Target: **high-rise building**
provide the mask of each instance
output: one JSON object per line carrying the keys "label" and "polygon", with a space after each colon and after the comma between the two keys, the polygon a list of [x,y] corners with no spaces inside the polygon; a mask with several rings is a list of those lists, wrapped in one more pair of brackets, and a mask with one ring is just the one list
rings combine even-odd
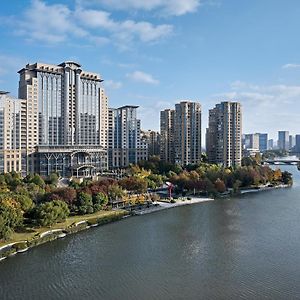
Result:
{"label": "high-rise building", "polygon": [[161,138],[160,151],[160,156],[161,160],[172,163],[175,163],[175,114],[175,110],[167,109],[165,110],[160,112],[160,134]]}
{"label": "high-rise building", "polygon": [[247,149],[254,149],[259,150],[260,146],[260,134],[258,133],[254,133],[256,134],[245,134],[244,143],[244,148]]}
{"label": "high-rise building", "polygon": [[10,96],[9,93],[0,91],[0,173],[12,172],[13,171],[18,172],[22,172],[22,162],[25,155],[24,150],[25,150],[22,146],[22,141],[26,136],[26,101],[24,100],[16,99]]}
{"label": "high-rise building", "polygon": [[266,133],[259,133],[259,150],[262,152],[264,152],[268,150],[268,134]]}
{"label": "high-rise building", "polygon": [[255,133],[253,134],[245,134],[243,140],[243,149],[249,149],[258,150],[261,152],[267,151],[268,145],[268,134],[266,133]]}
{"label": "high-rise building", "polygon": [[149,131],[142,131],[142,137],[145,138],[146,141],[148,145],[148,153],[149,157],[152,156],[159,156],[160,154],[160,133],[152,130],[147,130]]}
{"label": "high-rise building", "polygon": [[268,150],[273,150],[274,148],[274,140],[273,139],[269,139],[268,142]]}
{"label": "high-rise building", "polygon": [[107,153],[106,149],[107,143],[107,99],[101,86],[102,79],[100,75],[82,70],[80,65],[74,62],[69,61],[58,65],[52,65],[39,63],[29,64],[19,71],[20,76],[19,87],[19,98],[26,99],[27,105],[26,117],[27,121],[26,149],[27,153],[27,172],[37,172],[44,176],[54,172],[58,172],[62,176],[91,176],[107,168]]}
{"label": "high-rise building", "polygon": [[288,151],[289,149],[289,131],[278,131],[278,149],[280,150],[284,150]]}
{"label": "high-rise building", "polygon": [[295,152],[299,154],[300,152],[300,134],[297,134],[295,137]]}
{"label": "high-rise building", "polygon": [[181,165],[196,164],[201,161],[202,148],[201,150],[201,107],[200,103],[188,101],[182,101],[175,105],[175,163]]}
{"label": "high-rise building", "polygon": [[289,150],[292,150],[295,145],[295,136],[291,135],[289,135]]}
{"label": "high-rise building", "polygon": [[161,159],[168,162],[182,165],[195,164],[199,163],[201,160],[201,107],[200,103],[189,101],[182,101],[175,105],[175,110],[168,109],[161,112],[160,124],[161,132]]}
{"label": "high-rise building", "polygon": [[212,163],[220,164],[226,167],[241,165],[242,151],[242,117],[241,104],[236,102],[222,102],[209,111],[209,126],[207,130],[207,153],[209,162]]}
{"label": "high-rise building", "polygon": [[142,160],[146,160],[148,157],[147,141],[141,139],[141,123],[139,119],[137,119],[137,110],[138,106],[127,105],[119,108],[110,108],[108,120],[109,122],[108,140],[109,156],[109,168],[122,168],[126,167],[130,164],[135,164]]}

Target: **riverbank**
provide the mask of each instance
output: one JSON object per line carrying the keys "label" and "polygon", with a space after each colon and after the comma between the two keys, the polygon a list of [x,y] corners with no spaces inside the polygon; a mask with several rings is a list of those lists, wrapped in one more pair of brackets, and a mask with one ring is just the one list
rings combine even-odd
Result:
{"label": "riverbank", "polygon": [[113,210],[111,211],[100,211],[94,214],[78,216],[69,217],[64,222],[55,224],[51,228],[47,227],[27,227],[21,232],[15,232],[9,242],[0,242],[0,261],[8,257],[13,256],[18,253],[23,253],[31,248],[66,236],[89,228],[120,220],[121,219],[129,214],[126,210]]}
{"label": "riverbank", "polygon": [[152,213],[163,210],[177,207],[182,206],[190,205],[200,203],[211,201],[215,200],[211,198],[202,198],[190,197],[190,200],[184,199],[185,200],[178,199],[177,198],[175,203],[166,202],[164,201],[160,201],[154,202],[154,206],[152,206],[152,207],[134,211],[135,215],[142,215]]}
{"label": "riverbank", "polygon": [[270,186],[264,186],[264,185],[252,188],[250,188],[243,190],[240,191],[240,194],[245,194],[259,192],[267,191],[277,189],[284,188],[288,188],[293,186],[289,184],[278,184],[280,185]]}
{"label": "riverbank", "polygon": [[130,215],[142,215],[176,207],[190,205],[215,200],[211,198],[201,198],[191,197],[190,200],[184,199],[177,199],[175,203],[164,201],[158,201],[152,204],[154,205],[147,208],[143,208],[130,212],[126,210],[101,211],[91,215],[75,216],[67,218],[65,222],[56,224],[51,227],[33,227],[25,228],[23,232],[15,232],[9,242],[10,243],[0,242],[0,261],[13,256],[18,253],[22,253],[27,251],[31,248],[66,236],[67,235],[79,232],[83,230],[119,220]]}

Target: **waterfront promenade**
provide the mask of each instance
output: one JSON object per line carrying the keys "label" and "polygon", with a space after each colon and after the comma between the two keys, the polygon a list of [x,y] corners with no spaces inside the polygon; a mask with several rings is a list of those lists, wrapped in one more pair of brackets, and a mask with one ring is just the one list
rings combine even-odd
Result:
{"label": "waterfront promenade", "polygon": [[177,207],[182,206],[195,204],[205,202],[212,201],[215,199],[211,198],[201,198],[191,197],[191,200],[184,199],[176,199],[176,201],[177,202],[173,203],[162,201],[157,201],[152,204],[154,204],[152,207],[139,210],[135,211],[135,214],[138,215],[142,215],[152,213],[163,210]]}

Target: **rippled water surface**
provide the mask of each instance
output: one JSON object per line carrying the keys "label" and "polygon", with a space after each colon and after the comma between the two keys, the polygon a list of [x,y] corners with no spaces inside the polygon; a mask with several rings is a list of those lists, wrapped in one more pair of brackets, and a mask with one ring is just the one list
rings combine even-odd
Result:
{"label": "rippled water surface", "polygon": [[67,237],[64,239],[43,245],[4,261],[0,263],[0,299],[183,299],[300,299],[300,172],[290,167],[294,173],[295,183],[293,188],[253,194],[230,200],[222,200],[167,210],[152,214],[127,219]]}

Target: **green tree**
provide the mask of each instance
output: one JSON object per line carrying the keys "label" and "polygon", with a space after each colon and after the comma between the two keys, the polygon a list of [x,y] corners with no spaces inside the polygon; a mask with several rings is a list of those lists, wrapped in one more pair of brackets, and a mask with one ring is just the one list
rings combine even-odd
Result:
{"label": "green tree", "polygon": [[15,228],[21,226],[23,222],[23,214],[19,203],[8,195],[3,195],[2,193],[0,201],[0,239],[8,239]]}
{"label": "green tree", "polygon": [[34,215],[36,220],[39,225],[44,226],[51,226],[58,222],[62,222],[68,217],[70,212],[69,211],[68,205],[64,202],[59,200],[55,200],[51,202],[42,203],[36,207]]}
{"label": "green tree", "polygon": [[108,201],[108,196],[105,194],[101,192],[97,193],[99,194],[93,195],[93,205],[94,211],[98,211],[102,209],[107,205]]}
{"label": "green tree", "polygon": [[94,212],[92,197],[90,194],[84,192],[80,192],[77,197],[77,202],[78,210],[80,214],[90,214]]}
{"label": "green tree", "polygon": [[110,201],[114,201],[121,198],[125,196],[125,191],[118,185],[114,184],[114,185],[109,186],[108,191],[108,196]]}
{"label": "green tree", "polygon": [[33,176],[30,182],[33,183],[41,188],[44,188],[45,187],[45,183],[43,179],[37,174],[33,174],[35,175]]}
{"label": "green tree", "polygon": [[22,211],[27,212],[31,210],[34,206],[33,200],[28,196],[25,194],[17,194],[16,196],[15,194],[15,199],[16,199],[19,204],[20,202],[20,206],[22,210]]}

